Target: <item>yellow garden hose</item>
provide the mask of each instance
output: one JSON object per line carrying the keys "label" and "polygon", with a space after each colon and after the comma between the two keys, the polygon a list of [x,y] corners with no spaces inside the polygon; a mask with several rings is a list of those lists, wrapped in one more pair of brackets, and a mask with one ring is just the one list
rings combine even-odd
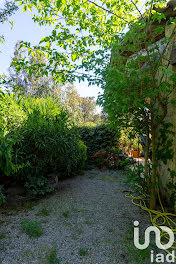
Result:
{"label": "yellow garden hose", "polygon": [[[172,217],[176,217],[176,214],[169,213],[165,212],[164,207],[163,207],[159,193],[159,188],[158,191],[157,191],[160,204],[162,211],[158,211],[149,209],[146,204],[145,199],[145,198],[140,197],[136,197],[132,195],[126,195],[126,199],[127,198],[131,199],[133,204],[139,207],[143,210],[149,213],[152,225],[160,229],[161,238],[166,237],[164,238],[168,239],[166,232],[159,227],[164,225],[169,227],[176,236],[176,222],[175,222],[170,218]],[[170,250],[176,250],[176,246],[174,246],[174,244],[176,245],[176,241],[174,241],[174,243]],[[170,254],[172,253],[168,250],[164,250],[168,253]],[[160,223],[158,222],[160,219]],[[175,258],[176,260],[176,255]],[[162,223],[161,221],[162,219]]]}

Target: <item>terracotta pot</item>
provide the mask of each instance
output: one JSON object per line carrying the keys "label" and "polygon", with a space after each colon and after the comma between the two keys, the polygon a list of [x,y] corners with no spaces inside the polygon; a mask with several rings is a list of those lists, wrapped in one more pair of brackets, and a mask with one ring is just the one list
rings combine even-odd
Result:
{"label": "terracotta pot", "polygon": [[139,156],[139,151],[135,151],[137,150],[133,151],[132,150],[132,154],[133,158],[138,158]]}

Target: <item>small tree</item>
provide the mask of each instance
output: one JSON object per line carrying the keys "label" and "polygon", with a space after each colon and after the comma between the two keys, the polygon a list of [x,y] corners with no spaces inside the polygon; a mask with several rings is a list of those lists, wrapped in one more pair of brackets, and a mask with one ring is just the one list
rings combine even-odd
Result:
{"label": "small tree", "polygon": [[83,119],[84,124],[86,122],[93,122],[94,120],[95,113],[96,109],[96,102],[94,97],[80,97],[79,100],[79,107],[82,113]]}

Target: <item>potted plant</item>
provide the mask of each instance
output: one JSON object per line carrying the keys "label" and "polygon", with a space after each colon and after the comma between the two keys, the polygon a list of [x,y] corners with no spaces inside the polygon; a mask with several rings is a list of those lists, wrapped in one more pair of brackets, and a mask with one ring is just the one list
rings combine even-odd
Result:
{"label": "potted plant", "polygon": [[141,150],[142,150],[142,146],[141,145],[138,141],[138,140],[137,136],[132,143],[132,157],[135,158],[139,158]]}
{"label": "potted plant", "polygon": [[132,157],[135,158],[139,158],[139,151],[135,149],[135,150],[132,151]]}

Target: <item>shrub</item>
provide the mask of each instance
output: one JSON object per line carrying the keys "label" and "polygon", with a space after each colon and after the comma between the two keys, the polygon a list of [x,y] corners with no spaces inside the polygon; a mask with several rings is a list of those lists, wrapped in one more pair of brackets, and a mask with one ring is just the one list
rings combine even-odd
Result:
{"label": "shrub", "polygon": [[[51,189],[48,184],[49,179],[47,175],[53,173],[60,178],[68,177],[73,175],[83,168],[86,157],[86,146],[79,140],[79,136],[76,128],[71,127],[66,111],[60,107],[53,101],[47,98],[45,99],[36,99],[39,104],[38,108],[36,107],[37,103],[34,102],[30,104],[28,111],[28,117],[20,129],[20,140],[16,145],[16,152],[18,153],[16,162],[19,163],[29,162],[29,166],[25,167],[18,173],[18,177],[23,181],[26,188],[35,195],[42,195],[53,190]],[[20,104],[26,105],[25,101],[21,101]],[[56,104],[56,109],[54,109],[54,104]]]}
{"label": "shrub", "polygon": [[19,97],[12,95],[0,93],[0,168],[1,179],[0,183],[4,181],[5,175],[12,176],[26,187],[33,195],[42,195],[53,190],[52,189],[49,184],[50,179],[47,175],[54,174],[61,178],[62,177],[68,177],[75,174],[83,168],[86,157],[86,148],[83,142],[80,140],[77,129],[73,127],[69,116],[66,109],[60,106],[56,100],[50,97],[43,98]]}
{"label": "shrub", "polygon": [[6,135],[7,136],[0,134],[0,173],[2,177],[2,173],[3,174],[7,176],[14,170],[14,165],[12,161],[13,157],[13,146],[15,143],[15,141],[11,138]]}
{"label": "shrub", "polygon": [[[16,100],[19,106],[24,110],[27,115],[27,116],[31,114],[35,111],[39,111],[42,116],[46,119],[52,119],[58,117],[62,112],[62,120],[67,122],[68,121],[67,110],[63,111],[63,106],[62,108],[54,98],[49,96],[47,97],[41,98],[33,97],[27,96],[29,97],[18,97]],[[65,120],[64,118],[65,115]]]}
{"label": "shrub", "polygon": [[0,90],[0,171],[1,177],[4,175],[8,175],[17,169],[18,166],[13,165],[13,147],[16,142],[18,139],[18,130],[21,125],[27,117],[25,112],[23,110],[17,103],[15,100],[15,96],[3,93]]}
{"label": "shrub", "polygon": [[15,132],[18,133],[18,129],[27,117],[26,113],[24,112],[22,108],[16,101],[16,99],[14,95],[10,95],[5,93],[0,93],[0,126],[1,134],[6,135],[10,134],[11,136],[14,135]]}
{"label": "shrub", "polygon": [[109,129],[107,125],[103,125],[99,126],[87,126],[79,127],[78,129],[81,140],[83,140],[84,143],[87,147],[87,152],[89,157],[100,150],[105,149],[109,149],[114,146],[117,146],[118,144],[119,132],[111,129]]}

